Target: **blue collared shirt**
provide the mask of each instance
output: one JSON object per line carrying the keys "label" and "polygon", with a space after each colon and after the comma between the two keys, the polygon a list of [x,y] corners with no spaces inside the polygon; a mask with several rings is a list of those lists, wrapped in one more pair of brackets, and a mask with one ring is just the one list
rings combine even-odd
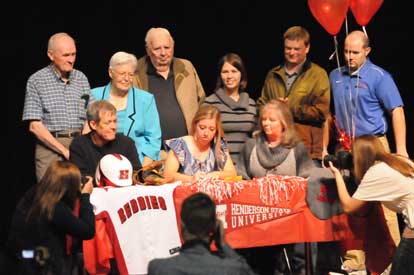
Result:
{"label": "blue collared shirt", "polygon": [[386,111],[392,111],[395,107],[404,106],[398,89],[391,75],[383,69],[375,65],[368,59],[358,72],[349,76],[347,65],[334,70],[330,73],[330,83],[333,95],[337,126],[346,131],[347,134],[357,137],[366,134],[385,134],[388,128],[386,116]]}

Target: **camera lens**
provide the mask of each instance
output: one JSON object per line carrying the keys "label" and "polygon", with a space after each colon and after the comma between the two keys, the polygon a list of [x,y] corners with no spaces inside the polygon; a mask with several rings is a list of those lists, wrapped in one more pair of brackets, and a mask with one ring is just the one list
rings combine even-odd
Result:
{"label": "camera lens", "polygon": [[346,169],[351,170],[353,167],[353,158],[351,152],[347,151],[340,151],[335,154],[337,155],[326,155],[323,160],[323,163],[325,167],[329,167],[329,160],[336,168],[341,169]]}
{"label": "camera lens", "polygon": [[335,167],[337,167],[338,161],[337,157],[334,155],[326,155],[323,160],[323,163],[325,167],[329,167],[329,162],[332,162]]}
{"label": "camera lens", "polygon": [[341,151],[337,153],[337,156],[339,164],[339,168],[343,169],[347,169],[351,170],[353,166],[353,159],[352,154],[348,151]]}

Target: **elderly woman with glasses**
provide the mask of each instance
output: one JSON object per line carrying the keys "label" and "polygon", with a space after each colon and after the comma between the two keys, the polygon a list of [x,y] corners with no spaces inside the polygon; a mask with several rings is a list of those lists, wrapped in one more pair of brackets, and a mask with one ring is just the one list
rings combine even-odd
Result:
{"label": "elderly woman with glasses", "polygon": [[137,58],[132,54],[120,51],[114,54],[110,59],[108,72],[111,80],[107,85],[93,89],[92,93],[96,99],[100,99],[107,100],[115,106],[117,110],[118,127],[117,131],[133,139],[137,148],[140,161],[143,166],[149,165],[153,160],[159,160],[159,153],[161,145],[161,131],[159,117],[155,101],[153,95],[145,91],[132,86],[132,81],[137,65]]}

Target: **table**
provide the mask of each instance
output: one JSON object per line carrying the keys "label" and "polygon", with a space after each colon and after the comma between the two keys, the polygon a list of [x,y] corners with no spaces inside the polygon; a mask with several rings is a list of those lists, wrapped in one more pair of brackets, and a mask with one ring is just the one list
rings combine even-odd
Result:
{"label": "table", "polygon": [[179,215],[183,199],[196,192],[205,192],[213,198],[217,206],[217,217],[223,220],[225,228],[225,240],[234,248],[242,248],[302,242],[314,242],[340,240],[349,236],[349,228],[347,216],[343,213],[326,219],[319,219],[314,216],[305,202],[307,179],[297,177],[277,176],[273,175],[252,180],[244,181],[203,180],[192,184],[184,184],[180,182],[159,186],[134,186],[119,188],[95,188],[91,196],[91,202],[94,206],[97,220],[97,233],[94,239],[84,242],[85,265],[90,275],[108,272],[109,258],[115,256],[120,274],[145,274],[149,260],[155,258],[168,257],[178,252],[181,243]]}

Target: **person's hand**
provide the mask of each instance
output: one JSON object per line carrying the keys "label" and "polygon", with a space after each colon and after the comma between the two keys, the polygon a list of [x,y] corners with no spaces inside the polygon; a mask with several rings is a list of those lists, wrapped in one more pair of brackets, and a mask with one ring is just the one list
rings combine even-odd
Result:
{"label": "person's hand", "polygon": [[407,158],[409,158],[408,154],[406,150],[401,150],[400,152],[398,149],[396,153],[399,155],[403,156]]}
{"label": "person's hand", "polygon": [[134,170],[132,173],[132,185],[138,185],[143,184],[140,181],[139,175],[139,171]]}
{"label": "person's hand", "polygon": [[213,234],[213,238],[214,242],[219,254],[222,254],[223,252],[223,247],[225,243],[224,234],[224,228],[222,220],[218,219],[216,221],[216,225],[215,230]]}
{"label": "person's hand", "polygon": [[223,245],[225,242],[225,237],[224,239],[225,233],[223,222],[221,219],[217,219],[217,232],[219,235],[219,240],[221,245]]}
{"label": "person's hand", "polygon": [[145,165],[140,169],[137,171],[150,171],[154,170],[161,171],[162,168],[164,164],[165,160],[152,160],[148,158],[146,159],[150,162],[149,163]]}
{"label": "person's hand", "polygon": [[217,171],[213,171],[215,172],[211,172],[206,174],[206,178],[211,179],[219,179],[219,173],[221,172]]}
{"label": "person's hand", "polygon": [[341,175],[340,171],[335,167],[331,161],[329,161],[329,167],[331,171],[335,176],[339,174],[340,175]]}
{"label": "person's hand", "polygon": [[86,193],[91,194],[93,190],[93,178],[90,176],[85,176],[86,180],[87,179],[86,183],[84,183],[81,187],[81,193]]}
{"label": "person's hand", "polygon": [[193,177],[194,181],[196,181],[206,179],[219,179],[219,171],[215,171],[207,173],[200,171],[198,171]]}
{"label": "person's hand", "polygon": [[162,171],[161,170],[163,166],[165,161],[164,160],[160,160],[158,161],[153,161],[148,165],[147,166],[149,167],[143,167],[143,169],[144,171],[149,170],[154,170],[154,169],[158,171]]}
{"label": "person's hand", "polygon": [[158,175],[154,173],[155,174],[151,174],[145,177],[144,181],[144,185],[161,185],[174,182],[174,178],[170,177],[164,177],[160,175]]}
{"label": "person's hand", "polygon": [[325,167],[324,162],[325,155],[326,156],[329,154],[327,150],[325,149],[324,148],[321,154],[321,163],[323,168],[327,168],[329,167]]}
{"label": "person's hand", "polygon": [[65,159],[68,160],[69,160],[70,156],[70,152],[68,148],[67,150],[66,146],[63,150],[62,154]]}
{"label": "person's hand", "polygon": [[207,174],[206,173],[201,171],[197,171],[193,176],[193,181],[196,181],[201,180],[205,178],[206,178]]}
{"label": "person's hand", "polygon": [[284,103],[288,103],[288,97],[284,97],[286,98],[278,98],[279,101]]}

